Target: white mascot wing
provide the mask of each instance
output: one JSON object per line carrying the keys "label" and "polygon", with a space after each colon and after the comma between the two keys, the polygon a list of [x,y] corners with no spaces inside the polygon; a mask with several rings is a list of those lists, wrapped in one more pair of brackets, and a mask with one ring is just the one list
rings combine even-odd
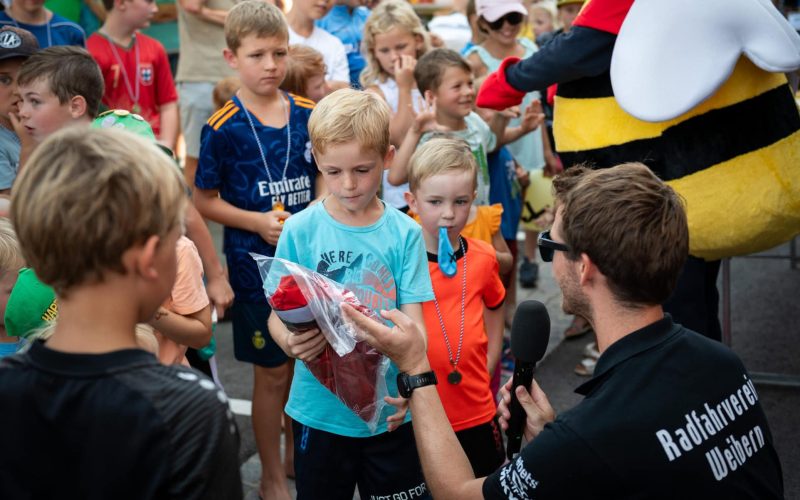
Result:
{"label": "white mascot wing", "polygon": [[800,37],[768,0],[635,0],[621,27],[613,52],[610,73],[614,94],[619,104],[626,112],[643,121],[658,122],[672,119],[690,110],[712,95],[729,78],[742,52],[756,65],[768,72],[787,72],[800,68]]}

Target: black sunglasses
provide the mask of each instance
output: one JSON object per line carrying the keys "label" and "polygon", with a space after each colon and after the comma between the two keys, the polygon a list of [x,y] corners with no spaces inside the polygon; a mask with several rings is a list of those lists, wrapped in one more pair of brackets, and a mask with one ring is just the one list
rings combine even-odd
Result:
{"label": "black sunglasses", "polygon": [[512,12],[492,22],[486,22],[491,30],[496,31],[501,29],[506,21],[511,25],[515,26],[521,23],[524,19],[524,15],[518,12]]}
{"label": "black sunglasses", "polygon": [[550,230],[540,232],[537,242],[542,261],[547,262],[552,262],[555,250],[567,252],[571,250],[567,245],[553,241],[550,237]]}

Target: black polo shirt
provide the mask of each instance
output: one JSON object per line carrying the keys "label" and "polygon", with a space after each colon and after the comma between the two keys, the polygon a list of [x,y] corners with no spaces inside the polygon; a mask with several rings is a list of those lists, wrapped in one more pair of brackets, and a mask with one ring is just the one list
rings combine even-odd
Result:
{"label": "black polo shirt", "polygon": [[783,498],[782,472],[769,428],[754,386],[739,358],[726,347],[672,322],[667,314],[663,319],[618,340],[603,353],[596,366],[594,377],[575,390],[586,398],[576,407],[562,414],[523,449],[518,457],[486,479],[483,486],[484,497],[489,499],[564,498]]}
{"label": "black polo shirt", "polygon": [[121,350],[102,354],[70,354],[49,349],[42,342],[35,342],[27,353],[3,359],[0,363],[0,477],[0,499],[47,499],[54,498],[91,500],[112,499],[234,499],[243,497],[238,461],[238,432],[225,395],[213,382],[197,371],[179,366],[162,366],[151,353],[136,349]]}

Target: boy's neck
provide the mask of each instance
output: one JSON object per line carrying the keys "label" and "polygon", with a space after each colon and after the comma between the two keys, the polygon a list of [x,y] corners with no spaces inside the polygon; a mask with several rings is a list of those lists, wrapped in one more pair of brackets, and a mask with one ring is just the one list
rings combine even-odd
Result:
{"label": "boy's neck", "polygon": [[[438,255],[439,249],[439,237],[438,232],[435,234],[431,234],[423,228],[423,239],[425,244],[426,252],[434,255]],[[460,244],[459,239],[459,234],[450,237],[450,243],[455,252],[459,248]]]}
{"label": "boy's neck", "polygon": [[99,31],[116,44],[127,48],[131,43],[136,32],[136,28],[124,25],[121,16],[116,15],[114,9],[109,13],[105,22]]}
{"label": "boy's neck", "polygon": [[51,14],[49,10],[42,6],[42,7],[28,11],[24,10],[12,2],[11,6],[8,9],[8,14],[15,20],[19,22],[36,25],[39,24],[44,24],[49,21]]}
{"label": "boy's neck", "polygon": [[310,37],[314,29],[314,20],[303,13],[298,8],[293,8],[286,16],[287,22],[293,31],[298,35],[305,38]]}
{"label": "boy's neck", "polygon": [[452,131],[457,131],[465,129],[467,127],[465,117],[454,116],[449,114],[444,113],[441,109],[437,109],[436,116],[436,120],[438,124],[443,126]]}
{"label": "boy's neck", "polygon": [[53,336],[47,341],[47,347],[61,352],[98,354],[129,348],[138,348],[135,335],[135,327],[140,312],[131,306],[136,300],[136,286],[131,286],[124,277],[112,277],[101,283],[81,286],[73,291],[66,297],[58,297],[59,315]]}
{"label": "boy's neck", "polygon": [[346,210],[341,206],[333,195],[328,195],[323,201],[323,207],[332,218],[343,225],[355,227],[364,227],[369,226],[377,222],[381,217],[385,210],[384,205],[376,195],[368,206],[357,212]]}

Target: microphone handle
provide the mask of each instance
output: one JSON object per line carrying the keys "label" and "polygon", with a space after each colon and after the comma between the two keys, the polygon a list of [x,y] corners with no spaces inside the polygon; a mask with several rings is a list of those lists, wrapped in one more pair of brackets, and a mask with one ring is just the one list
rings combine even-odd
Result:
{"label": "microphone handle", "polygon": [[527,416],[517,398],[515,389],[519,386],[523,386],[528,390],[532,383],[535,364],[527,362],[519,362],[515,364],[511,393],[510,417],[506,433],[507,439],[507,457],[510,461],[515,454],[520,451],[523,433],[523,429]]}

